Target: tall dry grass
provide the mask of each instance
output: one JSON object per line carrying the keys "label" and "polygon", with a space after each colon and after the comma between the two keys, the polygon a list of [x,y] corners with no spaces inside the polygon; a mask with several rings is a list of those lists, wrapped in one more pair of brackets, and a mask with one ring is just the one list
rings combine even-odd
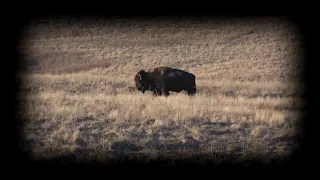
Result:
{"label": "tall dry grass", "polygon": [[[115,158],[113,152],[125,150],[131,155],[144,154],[151,158],[161,155],[210,154],[215,153],[236,154],[240,157],[254,156],[265,157],[288,155],[299,143],[293,140],[299,133],[297,124],[304,115],[303,83],[301,79],[301,43],[293,25],[285,21],[261,19],[263,20],[223,21],[214,20],[207,22],[153,21],[138,22],[121,20],[116,21],[86,22],[76,22],[65,27],[55,21],[50,24],[34,24],[26,30],[26,39],[22,42],[20,49],[24,59],[24,69],[16,76],[20,79],[19,110],[19,117],[25,122],[22,147],[38,158],[52,157],[67,154],[94,159]],[[150,92],[143,94],[135,89],[133,79],[135,73],[141,69],[149,69],[157,66],[169,66],[183,69],[195,74],[198,92],[194,97],[187,96],[185,92],[173,93],[168,97],[153,97]],[[220,158],[209,157],[216,161]]]}

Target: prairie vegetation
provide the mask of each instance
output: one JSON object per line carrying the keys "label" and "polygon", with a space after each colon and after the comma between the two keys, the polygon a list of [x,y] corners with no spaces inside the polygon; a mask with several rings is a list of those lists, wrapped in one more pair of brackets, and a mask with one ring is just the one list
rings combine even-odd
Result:
{"label": "prairie vegetation", "polygon": [[[82,159],[101,160],[118,158],[117,152],[124,151],[129,157],[136,158],[144,156],[150,159],[165,156],[172,158],[188,157],[194,154],[201,154],[217,162],[224,160],[218,154],[237,155],[238,159],[255,157],[268,159],[272,157],[288,156],[300,143],[294,139],[299,133],[299,123],[304,114],[303,108],[305,103],[303,97],[302,66],[301,42],[294,25],[284,20],[274,19],[248,19],[188,21],[168,20],[85,20],[68,22],[64,20],[30,24],[20,45],[23,67],[17,75],[19,82],[19,116],[25,124],[22,133],[21,147],[32,154],[34,158],[49,158],[67,155],[72,155]],[[143,94],[135,89],[133,77],[141,69],[149,69],[157,66],[168,66],[182,69],[195,74],[198,91],[195,97],[189,98],[185,92],[177,93],[171,92],[169,98],[152,96],[151,92]]]}

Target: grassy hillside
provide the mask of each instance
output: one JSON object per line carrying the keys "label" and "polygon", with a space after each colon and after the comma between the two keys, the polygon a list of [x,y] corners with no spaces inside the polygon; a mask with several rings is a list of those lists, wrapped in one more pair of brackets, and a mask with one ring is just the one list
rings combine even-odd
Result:
{"label": "grassy hillside", "polygon": [[[240,159],[255,156],[267,159],[271,157],[288,155],[299,143],[293,139],[298,133],[295,125],[303,116],[304,99],[301,78],[301,42],[294,26],[286,21],[268,19],[218,20],[196,21],[156,20],[135,21],[131,20],[87,20],[66,22],[62,20],[32,24],[25,32],[25,40],[21,42],[20,49],[25,65],[18,75],[20,82],[20,116],[26,124],[23,129],[22,147],[36,158],[49,158],[68,154],[83,158],[103,160],[107,158],[114,159],[118,158],[115,154],[123,149],[132,157],[140,157],[135,154],[143,155],[151,159],[161,155],[180,158],[195,154],[209,155],[212,160],[217,161],[222,159],[212,153],[237,155]],[[195,74],[198,92],[195,97],[189,98],[185,92],[177,93],[171,92],[169,97],[154,97],[149,92],[143,94],[135,89],[133,77],[141,69],[149,69],[157,66],[168,66],[182,69]]]}

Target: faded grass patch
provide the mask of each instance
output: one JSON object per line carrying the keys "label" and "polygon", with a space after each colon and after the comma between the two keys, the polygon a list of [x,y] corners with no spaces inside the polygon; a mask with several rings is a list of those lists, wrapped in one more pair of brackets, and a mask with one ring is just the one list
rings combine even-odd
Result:
{"label": "faded grass patch", "polygon": [[[304,116],[303,82],[300,83],[301,67],[295,60],[299,60],[299,39],[285,23],[276,25],[254,21],[210,24],[211,23],[193,24],[180,23],[176,24],[145,23],[145,28],[137,26],[126,26],[120,23],[113,27],[111,22],[94,27],[77,28],[80,24],[63,28],[39,25],[29,37],[20,47],[26,62],[26,69],[18,74],[20,89],[20,118],[26,122],[24,129],[26,148],[39,157],[61,156],[70,153],[78,157],[93,159],[115,159],[113,152],[124,151],[128,153],[150,155],[150,159],[165,154],[169,156],[178,152],[181,156],[194,153],[211,154],[215,153],[236,154],[244,158],[254,154],[264,157],[287,155],[298,143],[292,143],[290,139],[298,134],[294,125]],[[188,97],[185,92],[173,93],[168,97],[153,97],[149,91],[143,94],[134,88],[133,78],[138,70],[151,68],[157,66],[170,66],[183,69],[195,74],[198,93],[193,97]],[[218,161],[223,160],[212,155],[211,159]]]}

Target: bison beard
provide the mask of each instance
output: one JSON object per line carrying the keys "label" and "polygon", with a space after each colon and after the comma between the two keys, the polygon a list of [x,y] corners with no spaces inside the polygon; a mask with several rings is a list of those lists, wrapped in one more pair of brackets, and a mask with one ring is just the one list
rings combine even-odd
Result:
{"label": "bison beard", "polygon": [[184,90],[191,96],[195,94],[197,90],[195,80],[195,75],[191,73],[178,69],[167,67],[157,67],[148,71],[140,70],[136,75],[134,79],[135,81],[136,88],[143,93],[147,90],[153,92],[153,95],[160,95],[169,96],[169,91],[177,92],[178,93]]}

